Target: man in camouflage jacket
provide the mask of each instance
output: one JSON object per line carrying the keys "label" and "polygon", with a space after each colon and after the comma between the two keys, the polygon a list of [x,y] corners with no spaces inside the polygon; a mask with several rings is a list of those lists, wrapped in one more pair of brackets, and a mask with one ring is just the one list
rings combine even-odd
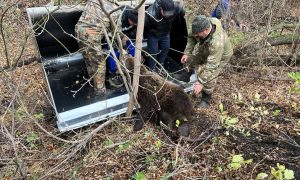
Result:
{"label": "man in camouflage jacket", "polygon": [[[115,87],[119,86],[123,84],[120,77],[116,78],[116,72],[115,61],[110,55],[108,58],[108,64],[107,64],[106,59],[107,57],[108,45],[103,42],[104,35],[103,28],[104,27],[108,28],[108,32],[113,34],[108,17],[104,13],[101,8],[98,0],[88,0],[84,1],[85,7],[81,16],[75,28],[77,38],[78,38],[80,50],[84,55],[88,73],[90,78],[92,78],[94,87],[96,94],[101,95],[105,95],[106,88],[105,87],[105,79],[106,69],[107,65],[108,65],[109,74],[109,78],[110,85],[113,85]],[[137,12],[127,7],[125,7],[122,12],[122,17],[120,18],[120,11],[113,13],[112,17],[117,25],[119,25],[119,30],[126,35],[129,36],[132,34],[132,28],[130,27],[136,25],[137,17]],[[104,8],[108,12],[118,7],[116,5],[106,0],[103,0]],[[110,80],[114,80],[113,83]]]}
{"label": "man in camouflage jacket", "polygon": [[[102,49],[101,41],[104,36],[102,29],[102,25],[105,27],[109,27],[109,20],[101,9],[100,5],[98,0],[87,0],[85,7],[81,16],[75,28],[77,38],[78,38],[80,50],[83,54],[86,60],[85,62],[87,67],[88,74],[93,80],[94,88],[96,93],[100,95],[104,95],[106,90],[105,85],[105,81],[106,65],[105,56]],[[111,3],[105,1],[105,7],[107,11],[111,10],[116,7]]]}
{"label": "man in camouflage jacket", "polygon": [[221,22],[216,18],[209,18],[203,15],[199,15],[194,18],[189,28],[189,35],[187,45],[181,60],[182,63],[189,63],[190,67],[194,69],[198,77],[198,81],[194,85],[194,93],[198,98],[202,91],[202,99],[198,107],[206,107],[210,104],[211,96],[214,90],[216,84],[217,78],[226,64],[230,59],[233,53],[232,46],[228,37],[225,31],[223,30]]}

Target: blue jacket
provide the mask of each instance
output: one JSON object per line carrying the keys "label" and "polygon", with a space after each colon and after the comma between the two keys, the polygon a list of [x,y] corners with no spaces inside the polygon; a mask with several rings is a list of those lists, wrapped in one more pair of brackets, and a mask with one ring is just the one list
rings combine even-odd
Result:
{"label": "blue jacket", "polygon": [[220,1],[218,4],[215,8],[212,13],[212,17],[215,17],[219,19],[222,17],[222,14],[219,14],[223,12],[221,11],[226,12],[229,8],[228,9],[229,5],[229,0],[222,0],[220,5]]}

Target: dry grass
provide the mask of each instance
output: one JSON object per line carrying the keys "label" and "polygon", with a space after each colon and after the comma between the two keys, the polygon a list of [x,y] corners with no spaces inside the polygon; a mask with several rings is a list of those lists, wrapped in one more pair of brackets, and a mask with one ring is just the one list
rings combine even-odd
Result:
{"label": "dry grass", "polygon": [[[175,143],[170,141],[160,128],[148,123],[143,130],[136,133],[132,132],[133,119],[119,118],[101,131],[95,134],[83,144],[73,141],[79,141],[102,123],[100,123],[71,132],[60,134],[56,128],[54,114],[46,92],[41,65],[36,62],[14,69],[2,70],[0,74],[0,122],[1,126],[0,135],[0,175],[1,179],[22,178],[19,168],[22,168],[30,179],[104,179],[108,177],[115,179],[131,179],[138,172],[142,172],[150,179],[160,179],[171,175],[175,179],[246,179],[255,178],[258,173],[263,172],[270,174],[270,166],[275,167],[277,162],[294,171],[296,179],[300,177],[299,161],[300,143],[300,111],[299,96],[287,93],[293,81],[288,80],[287,74],[292,71],[299,71],[299,67],[270,67],[261,65],[249,67],[245,67],[243,71],[236,71],[232,68],[220,77],[216,91],[213,97],[213,102],[209,109],[198,111],[195,116],[195,120],[199,126],[194,128],[192,136],[196,137],[207,130],[203,140],[193,143],[182,140]],[[24,33],[30,32],[25,18],[24,9],[18,10],[14,7],[5,19],[6,33],[9,52],[9,58],[13,63],[20,50],[21,45],[24,40]],[[219,103],[223,103],[229,117],[236,117],[240,120],[236,125],[227,129],[219,123],[221,114],[218,108]],[[245,159],[253,159],[252,163],[235,170],[228,168],[233,154],[242,154]],[[37,56],[35,50],[34,44],[30,36],[20,60],[21,63],[29,58]],[[43,5],[47,1],[22,1],[23,7]],[[190,5],[197,4],[197,11],[201,11],[202,7],[211,7],[212,1],[201,4],[190,1]],[[3,53],[3,43],[0,47],[0,67],[5,67],[6,59]],[[67,143],[51,137],[49,133],[66,140],[71,142]],[[269,114],[260,114],[259,107],[265,110]],[[238,94],[243,98],[238,101],[233,97]],[[34,121],[38,122],[48,133],[44,132]],[[13,143],[8,136],[9,134],[13,139]],[[258,101],[257,94],[261,95]],[[204,11],[209,12],[208,8]]]}

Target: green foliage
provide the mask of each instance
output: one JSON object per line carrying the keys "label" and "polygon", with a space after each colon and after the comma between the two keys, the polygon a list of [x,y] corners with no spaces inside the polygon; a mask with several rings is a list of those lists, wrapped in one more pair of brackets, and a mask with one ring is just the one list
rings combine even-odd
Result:
{"label": "green foliage", "polygon": [[221,117],[220,115],[221,121],[222,126],[226,128],[227,129],[231,127],[234,127],[238,122],[238,118],[233,118],[229,116],[227,111],[224,111],[224,107],[222,103],[220,103],[219,106],[219,110],[221,113]]}
{"label": "green foliage", "polygon": [[18,108],[15,113],[15,116],[17,120],[22,120],[26,117],[26,113],[22,108]]}
{"label": "green foliage", "polygon": [[271,167],[271,173],[275,178],[277,180],[289,180],[294,179],[294,174],[293,170],[286,169],[284,165],[280,165],[278,162],[276,165],[278,167]]}
{"label": "green foliage", "polygon": [[26,141],[29,145],[30,148],[36,148],[36,144],[38,139],[39,141],[39,136],[34,132],[29,133],[26,137]]}
{"label": "green foliage", "polygon": [[233,118],[229,116],[222,116],[221,120],[222,120],[221,122],[223,126],[227,129],[227,128],[234,127],[238,122],[238,118]]}
{"label": "green foliage", "polygon": [[216,168],[215,166],[215,170],[219,173],[220,173],[224,170],[223,169],[221,166],[217,166]]}
{"label": "green foliage", "polygon": [[290,93],[300,94],[300,72],[292,72],[288,74],[295,82],[294,83],[291,87],[290,89]]}
{"label": "green foliage", "polygon": [[276,110],[271,114],[274,116],[278,116],[280,114],[281,110],[278,109]]}
{"label": "green foliage", "polygon": [[131,146],[130,147],[130,142],[129,142],[119,145],[116,152],[119,153],[123,151],[128,150]]}
{"label": "green foliage", "polygon": [[38,114],[34,114],[33,117],[38,120],[44,119],[44,114],[40,113],[36,113]]}
{"label": "green foliage", "polygon": [[284,178],[288,180],[293,179],[294,179],[294,171],[292,170],[286,169],[284,172]]}
{"label": "green foliage", "polygon": [[108,138],[102,143],[103,147],[107,147],[113,144],[113,141],[109,138]]}
{"label": "green foliage", "polygon": [[237,154],[239,155],[233,155],[232,158],[231,162],[228,166],[230,169],[235,170],[239,169],[242,165],[248,164],[252,163],[253,160],[252,159],[244,160],[243,155],[241,154]]}
{"label": "green foliage", "polygon": [[241,134],[246,137],[250,136],[251,134],[250,135],[250,130],[246,131],[245,128],[240,128],[238,129]]}
{"label": "green foliage", "polygon": [[243,32],[239,32],[237,33],[236,33],[230,37],[230,40],[233,46],[235,47],[242,43],[242,42],[246,41],[246,36]]}
{"label": "green foliage", "polygon": [[160,149],[162,145],[161,146],[161,142],[158,138],[157,142],[156,140],[155,143],[156,148]]}
{"label": "green foliage", "polygon": [[268,177],[268,174],[267,174],[263,172],[262,172],[258,174],[256,178],[256,180],[262,180]]}
{"label": "green foliage", "polygon": [[[181,124],[182,121],[179,119],[177,119],[176,122],[176,127],[178,128]],[[183,121],[189,121],[187,119],[183,119]]]}
{"label": "green foliage", "polygon": [[57,6],[62,5],[60,4],[64,1],[62,0],[52,0],[53,4],[53,5]]}
{"label": "green foliage", "polygon": [[262,116],[269,115],[269,112],[266,107],[262,106],[254,107],[255,106],[250,106],[249,111],[250,109],[251,114],[254,115]]}
{"label": "green foliage", "polygon": [[219,107],[219,112],[220,110],[221,114],[224,114],[228,112],[224,111],[224,106],[221,102],[218,107]]}
{"label": "green foliage", "polygon": [[154,154],[150,154],[152,155],[147,155],[145,161],[145,163],[149,165],[153,162],[154,162],[155,156]]}
{"label": "green foliage", "polygon": [[170,175],[172,174],[168,173],[164,175],[162,179],[163,180],[170,180],[168,179],[172,176]]}
{"label": "green foliage", "polygon": [[257,92],[254,96],[254,100],[257,102],[261,101],[261,98],[259,94]]}
{"label": "green foliage", "polygon": [[71,173],[71,179],[73,180],[77,180],[78,179],[77,176],[78,178],[78,173],[83,166],[83,162],[82,162],[79,164],[75,165],[75,166]]}
{"label": "green foliage", "polygon": [[233,94],[233,98],[236,103],[242,103],[243,102],[243,98],[241,94],[239,93],[235,94]]}
{"label": "green foliage", "polygon": [[180,120],[177,119],[176,122],[176,127],[179,127],[180,123]]}
{"label": "green foliage", "polygon": [[268,35],[268,37],[272,38],[281,37],[282,35],[281,31],[277,31],[279,30],[275,31],[271,31]]}
{"label": "green foliage", "polygon": [[289,76],[293,79],[294,79],[297,84],[300,84],[300,72],[293,72],[289,73]]}
{"label": "green foliage", "polygon": [[147,180],[147,179],[146,175],[142,172],[136,172],[133,177],[135,180]]}
{"label": "green foliage", "polygon": [[[260,125],[260,124],[263,119],[268,115],[269,115],[269,110],[264,106],[256,106],[254,102],[252,101],[250,105],[248,105],[249,111],[244,113],[246,114],[245,115],[249,116],[247,117],[252,117],[252,119],[254,118],[258,119],[258,122],[251,127],[256,128]],[[260,97],[258,95],[255,97],[255,101],[260,101]]]}
{"label": "green foliage", "polygon": [[38,180],[39,178],[39,176],[35,174],[29,176],[29,180]]}

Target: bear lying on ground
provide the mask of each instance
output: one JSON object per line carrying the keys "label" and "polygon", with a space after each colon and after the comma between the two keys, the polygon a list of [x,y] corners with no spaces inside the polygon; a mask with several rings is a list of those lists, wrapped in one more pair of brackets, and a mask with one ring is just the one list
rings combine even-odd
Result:
{"label": "bear lying on ground", "polygon": [[[167,81],[162,77],[157,74],[150,71],[143,65],[141,65],[141,69],[139,83],[139,87],[137,96],[137,100],[140,105],[140,109],[136,111],[138,111],[142,119],[136,120],[133,130],[135,131],[142,130],[144,123],[148,121],[166,125],[169,130],[183,136],[189,136],[189,128],[187,122],[193,114],[194,108],[192,102],[190,98],[184,91],[181,87],[171,82]],[[134,58],[129,58],[125,60],[125,65],[132,77],[134,66]]]}

